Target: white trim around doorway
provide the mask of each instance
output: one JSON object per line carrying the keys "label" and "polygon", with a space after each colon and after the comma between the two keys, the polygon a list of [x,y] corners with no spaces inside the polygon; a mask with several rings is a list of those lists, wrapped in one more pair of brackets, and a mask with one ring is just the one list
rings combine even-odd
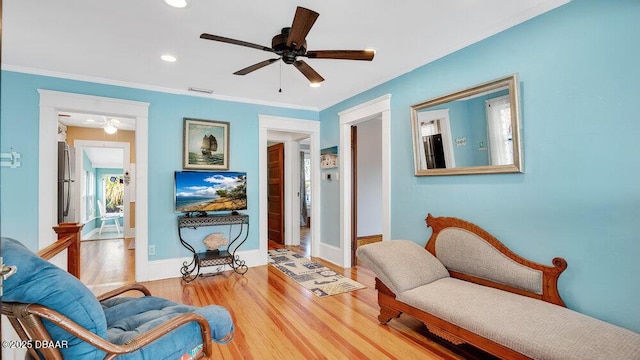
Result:
{"label": "white trim around doorway", "polygon": [[[319,147],[320,135],[320,121],[270,116],[266,115],[259,115],[259,195],[259,218],[260,264],[267,264],[268,235],[267,190],[267,146],[270,132],[308,135],[310,139],[311,169],[311,256],[318,256],[319,250],[321,222],[320,211],[320,151]],[[296,212],[291,209],[297,201],[289,201],[285,200],[285,228],[299,227],[299,217],[297,223],[293,220]],[[292,182],[289,186],[285,185],[289,191],[285,190],[291,200],[298,190],[291,188]],[[285,142],[285,152],[288,144],[291,150],[297,143],[294,139]],[[289,176],[299,176],[291,171]],[[293,239],[288,239],[287,243],[294,243]]]}
{"label": "white trim around doorway", "polygon": [[390,193],[391,189],[390,162],[391,157],[390,153],[391,111],[391,95],[388,94],[345,110],[338,113],[340,120],[340,148],[345,150],[341,151],[340,168],[341,177],[340,186],[340,248],[342,252],[342,258],[336,265],[347,268],[351,267],[351,229],[352,225],[351,216],[351,195],[352,191],[351,178],[351,152],[346,149],[351,149],[351,126],[371,119],[380,117],[382,121],[382,219],[382,230],[383,240],[390,240],[391,224],[390,210],[391,206]]}
{"label": "white trim around doorway", "polygon": [[[136,281],[148,281],[148,257],[146,252],[148,241],[148,113],[149,103],[119,99],[38,89],[40,97],[39,132],[39,190],[38,212],[39,248],[43,248],[54,242],[57,237],[51,227],[57,225],[57,155],[56,150],[58,113],[63,111],[97,114],[107,114],[112,116],[135,118],[136,163],[135,180],[136,208],[135,213],[136,225],[135,229],[136,247],[135,262]],[[56,257],[51,261],[66,269],[66,262]]]}

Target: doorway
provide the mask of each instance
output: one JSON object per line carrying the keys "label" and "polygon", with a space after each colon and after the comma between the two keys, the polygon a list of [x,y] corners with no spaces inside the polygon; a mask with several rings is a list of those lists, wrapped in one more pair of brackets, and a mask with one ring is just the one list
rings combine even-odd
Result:
{"label": "doorway", "polygon": [[268,188],[267,192],[268,212],[268,230],[269,248],[275,248],[287,246],[307,257],[311,257],[311,196],[312,192],[311,169],[310,138],[297,139],[307,135],[298,133],[290,133],[284,134],[270,133],[271,138],[289,138],[284,142],[269,141],[267,151],[267,170]]}
{"label": "doorway", "polygon": [[[135,139],[136,145],[135,152],[136,166],[130,169],[130,181],[132,200],[138,206],[132,207],[130,213],[135,219],[135,229],[136,247],[140,249],[146,249],[148,242],[148,216],[146,212],[148,195],[147,186],[138,186],[146,183],[148,155],[148,111],[149,103],[127,100],[39,89],[40,101],[40,107],[39,140],[40,144],[38,156],[39,164],[39,200],[38,205],[39,248],[44,248],[55,241],[55,234],[50,230],[56,223],[56,154],[49,149],[53,149],[57,141],[56,131],[58,122],[58,114],[62,111],[71,111],[83,113],[96,113],[133,118],[135,125]],[[149,262],[145,251],[135,251],[135,273],[136,281],[146,281],[149,277]],[[62,258],[55,258],[51,261],[61,267],[66,269],[66,261]]]}
{"label": "doorway", "polygon": [[133,238],[135,233],[131,230],[129,185],[125,183],[125,168],[130,168],[129,163],[124,154],[124,145],[128,147],[129,143],[116,143],[111,145],[122,144],[123,147],[110,147],[104,143],[98,146],[99,142],[76,140],[74,144],[79,148],[82,160],[79,166],[80,184],[79,199],[80,219],[85,225],[82,232],[82,240],[93,240],[117,238]]}
{"label": "doorway", "polygon": [[[261,261],[267,263],[268,258],[267,251],[269,247],[268,224],[268,210],[267,151],[268,146],[277,143],[284,143],[285,174],[284,201],[284,237],[285,245],[298,245],[302,234],[307,230],[306,238],[308,242],[307,256],[318,256],[320,247],[320,154],[319,141],[320,125],[318,121],[299,119],[276,117],[265,115],[259,115],[259,146],[261,150],[259,154],[259,167],[260,209],[259,224]],[[308,148],[309,168],[309,192],[308,197],[312,200],[309,206],[309,217],[311,228],[304,229],[301,225],[301,207],[300,170],[301,166],[300,155],[300,149]]]}
{"label": "doorway", "polygon": [[[390,198],[391,186],[390,164],[391,102],[391,95],[385,95],[380,97],[346,110],[339,113],[340,121],[340,149],[351,149],[351,126],[377,118],[381,119],[381,137],[380,141],[381,151],[380,163],[382,176],[380,193],[382,217],[381,224],[383,241],[390,239],[391,235],[391,202]],[[341,151],[340,171],[342,175],[340,183],[340,242],[341,258],[332,262],[344,267],[352,267],[352,246],[351,241],[354,231],[352,217],[352,193],[353,189],[352,176],[352,156],[351,151]]]}
{"label": "doorway", "polygon": [[76,177],[75,206],[78,210],[77,221],[84,225],[81,235],[81,269],[80,280],[96,293],[102,293],[115,287],[133,283],[135,279],[135,241],[135,217],[131,215],[134,208],[131,195],[132,183],[131,179],[132,165],[131,148],[135,148],[135,125],[132,119],[120,118],[119,127],[115,134],[107,134],[101,126],[96,127],[94,122],[85,123],[86,119],[100,118],[102,115],[83,113],[64,113],[60,118],[61,125],[64,129],[64,140],[75,148]]}
{"label": "doorway", "polygon": [[351,202],[352,206],[351,259],[351,266],[357,265],[356,251],[359,246],[382,240],[382,122],[380,117],[375,117],[366,121],[351,126],[351,181],[352,193]]}
{"label": "doorway", "polygon": [[300,141],[300,237],[300,252],[307,257],[310,257],[311,241],[311,207],[312,195],[311,186],[311,167],[310,140],[309,138]]}

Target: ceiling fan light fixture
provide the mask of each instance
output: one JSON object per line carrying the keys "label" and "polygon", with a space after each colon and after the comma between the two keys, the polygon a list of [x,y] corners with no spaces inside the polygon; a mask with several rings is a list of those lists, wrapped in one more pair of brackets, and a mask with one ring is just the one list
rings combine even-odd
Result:
{"label": "ceiling fan light fixture", "polygon": [[114,126],[109,124],[104,127],[104,130],[106,133],[111,135],[116,133],[117,132],[117,128]]}
{"label": "ceiling fan light fixture", "polygon": [[189,4],[189,0],[163,0],[164,3],[172,7],[177,8],[186,8]]}
{"label": "ceiling fan light fixture", "polygon": [[117,128],[115,125],[119,123],[119,121],[113,120],[108,120],[105,124],[103,128],[103,129],[107,134],[112,135],[116,133],[118,129]]}
{"label": "ceiling fan light fixture", "polygon": [[163,61],[168,62],[176,62],[177,60],[178,59],[174,56],[169,54],[164,54],[160,57]]}
{"label": "ceiling fan light fixture", "polygon": [[309,86],[313,88],[317,88],[321,86],[321,82],[312,82],[308,84],[310,85]]}

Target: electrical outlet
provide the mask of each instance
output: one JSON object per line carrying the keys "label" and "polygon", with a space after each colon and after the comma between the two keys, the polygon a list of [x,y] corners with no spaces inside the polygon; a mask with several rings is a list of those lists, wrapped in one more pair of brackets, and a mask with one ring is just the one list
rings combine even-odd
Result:
{"label": "electrical outlet", "polygon": [[149,245],[148,248],[148,255],[155,255],[156,251],[155,245]]}

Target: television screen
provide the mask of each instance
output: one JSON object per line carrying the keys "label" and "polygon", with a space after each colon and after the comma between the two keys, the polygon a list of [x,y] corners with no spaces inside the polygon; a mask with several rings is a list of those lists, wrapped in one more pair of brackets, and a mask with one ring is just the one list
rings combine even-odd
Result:
{"label": "television screen", "polygon": [[247,209],[246,183],[246,172],[215,172],[175,171],[175,212],[194,212],[227,211],[243,210]]}

